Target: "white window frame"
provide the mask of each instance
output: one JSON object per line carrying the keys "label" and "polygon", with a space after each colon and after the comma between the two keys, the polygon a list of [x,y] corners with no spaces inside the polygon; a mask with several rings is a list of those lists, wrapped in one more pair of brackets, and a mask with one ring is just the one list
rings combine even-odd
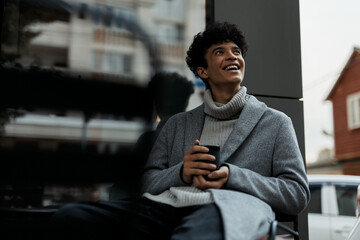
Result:
{"label": "white window frame", "polygon": [[347,113],[348,123],[348,127],[350,130],[360,128],[360,92],[358,92],[347,96]]}

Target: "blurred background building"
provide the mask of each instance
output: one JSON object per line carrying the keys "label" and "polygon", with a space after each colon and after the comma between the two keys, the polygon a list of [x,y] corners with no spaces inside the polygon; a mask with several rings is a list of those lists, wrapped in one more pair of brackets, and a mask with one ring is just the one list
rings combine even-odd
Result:
{"label": "blurred background building", "polygon": [[[131,1],[112,1],[79,0],[75,1],[46,1],[54,7],[49,17],[41,10],[43,21],[27,21],[26,25],[22,27],[34,35],[22,46],[19,39],[10,38],[11,46],[3,46],[3,52],[9,55],[14,50],[14,54],[20,53],[20,57],[15,61],[23,67],[36,66],[86,76],[92,76],[98,80],[147,85],[153,69],[179,73],[199,84],[199,82],[188,69],[184,60],[186,51],[193,35],[201,30],[204,26],[205,18],[204,1],[163,0]],[[82,118],[78,118],[80,113],[66,113],[67,119],[61,119],[61,123],[57,122],[55,114],[48,116],[28,116],[20,118],[6,126],[5,136],[41,137],[67,139],[82,138]],[[102,140],[126,144],[136,141],[139,133],[130,129],[126,126],[108,124],[104,126],[99,122],[92,120],[89,126],[87,136],[88,140],[107,138]],[[199,105],[201,100],[196,93],[191,100],[189,108]],[[18,18],[22,17],[23,12],[17,12]],[[150,45],[150,50],[146,48],[145,44]],[[135,130],[138,125],[132,125]],[[113,103],[115,108],[118,103]]]}
{"label": "blurred background building", "polygon": [[[114,161],[129,155],[139,136],[145,131],[156,126],[155,119],[147,109],[145,118],[140,112],[142,108],[148,108],[149,104],[144,96],[148,82],[153,74],[160,71],[176,72],[192,81],[195,86],[195,92],[190,98],[188,109],[194,108],[201,103],[202,82],[189,71],[185,62],[186,51],[194,35],[205,27],[205,0],[58,0],[26,0],[8,1],[3,2],[3,13],[1,37],[1,61],[2,89],[8,89],[9,93],[1,98],[0,120],[0,151],[3,171],[16,169],[20,165],[35,165],[23,169],[22,176],[42,179],[40,171],[47,171],[58,165],[74,163],[74,158],[78,157],[79,162],[89,160],[110,159]],[[42,185],[39,192],[44,191],[43,205],[59,204],[72,200],[108,198],[106,193],[108,185],[88,185],[84,182],[75,192],[76,181],[69,180],[67,184],[56,187],[52,184]],[[25,190],[24,182],[20,182],[21,187],[8,184],[1,185],[4,206],[10,205],[16,194]],[[4,183],[12,182],[11,171],[7,171]],[[80,174],[74,171],[68,178],[73,179],[75,174]],[[18,205],[27,206],[27,204],[18,200]],[[39,189],[39,185],[27,187]],[[51,176],[55,174],[49,172],[44,175]],[[129,105],[124,112],[123,105]],[[56,155],[59,159],[51,161]],[[44,163],[46,157],[49,162]],[[77,170],[82,171],[80,165]]]}

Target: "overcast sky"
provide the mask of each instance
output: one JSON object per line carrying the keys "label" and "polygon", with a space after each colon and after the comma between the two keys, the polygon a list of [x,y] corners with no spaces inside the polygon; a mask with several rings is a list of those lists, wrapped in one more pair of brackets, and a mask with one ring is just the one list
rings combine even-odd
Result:
{"label": "overcast sky", "polygon": [[307,162],[312,162],[316,160],[320,150],[326,148],[333,148],[334,143],[332,138],[327,136],[321,132],[324,130],[333,134],[332,103],[325,100],[334,83],[335,83],[346,63],[353,51],[354,47],[360,47],[360,0],[300,0],[301,47],[302,49],[302,69],[305,123],[305,136],[306,156]]}

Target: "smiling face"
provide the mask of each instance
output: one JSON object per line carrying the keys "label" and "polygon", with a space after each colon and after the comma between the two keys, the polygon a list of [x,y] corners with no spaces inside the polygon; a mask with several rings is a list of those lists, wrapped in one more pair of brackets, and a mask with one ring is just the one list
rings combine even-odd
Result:
{"label": "smiling face", "polygon": [[245,68],[245,62],[242,56],[241,50],[235,43],[231,42],[222,42],[224,43],[214,44],[210,46],[205,55],[205,59],[207,63],[207,68],[202,67],[198,67],[197,72],[202,79],[207,80],[209,85],[212,91],[219,89],[227,88],[232,88],[236,91],[240,89],[240,84],[244,78]]}

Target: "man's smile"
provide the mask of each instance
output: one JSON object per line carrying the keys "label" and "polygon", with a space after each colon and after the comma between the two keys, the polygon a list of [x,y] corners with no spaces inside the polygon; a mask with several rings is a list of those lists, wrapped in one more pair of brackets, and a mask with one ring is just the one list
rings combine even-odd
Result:
{"label": "man's smile", "polygon": [[224,67],[223,66],[223,70],[228,71],[239,70],[240,68],[241,67],[237,64],[230,64],[232,65],[228,65]]}

